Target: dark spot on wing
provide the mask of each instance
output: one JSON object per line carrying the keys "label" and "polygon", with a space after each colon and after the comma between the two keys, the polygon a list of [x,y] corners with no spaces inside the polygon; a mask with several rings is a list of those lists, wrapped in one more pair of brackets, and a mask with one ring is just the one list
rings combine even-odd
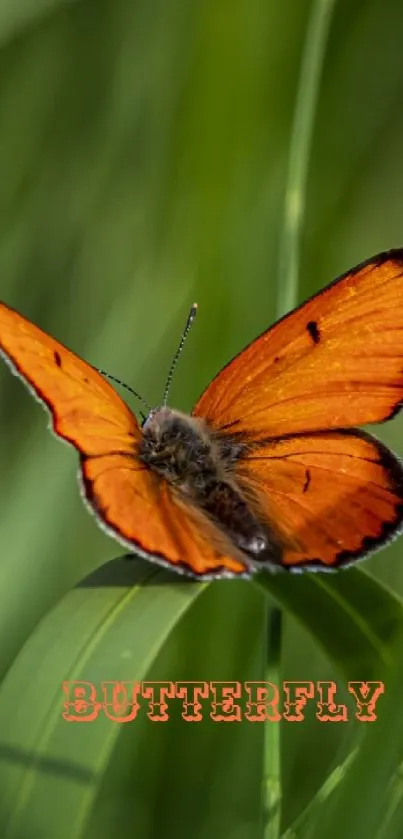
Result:
{"label": "dark spot on wing", "polygon": [[62,362],[60,354],[56,351],[54,351],[54,360],[57,367],[61,368],[62,366]]}
{"label": "dark spot on wing", "polygon": [[240,420],[238,419],[236,419],[232,421],[221,426],[220,430],[223,431],[233,427],[239,424]]}
{"label": "dark spot on wing", "polygon": [[274,358],[274,362],[277,363],[279,362],[280,358],[279,356],[275,356]]}
{"label": "dark spot on wing", "polygon": [[307,330],[309,333],[312,339],[315,344],[318,344],[320,340],[320,332],[316,321],[309,321],[306,325]]}
{"label": "dark spot on wing", "polygon": [[310,485],[311,479],[311,474],[309,470],[310,469],[306,469],[305,474],[305,480],[303,488],[303,493],[307,492],[308,489]]}

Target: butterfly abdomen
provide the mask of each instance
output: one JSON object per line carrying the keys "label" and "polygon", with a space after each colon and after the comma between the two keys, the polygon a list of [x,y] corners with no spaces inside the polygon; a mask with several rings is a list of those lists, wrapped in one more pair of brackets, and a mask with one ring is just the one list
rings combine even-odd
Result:
{"label": "butterfly abdomen", "polygon": [[221,527],[237,548],[256,557],[268,547],[268,536],[250,509],[237,487],[225,481],[215,479],[205,486],[203,495],[198,498],[199,506]]}

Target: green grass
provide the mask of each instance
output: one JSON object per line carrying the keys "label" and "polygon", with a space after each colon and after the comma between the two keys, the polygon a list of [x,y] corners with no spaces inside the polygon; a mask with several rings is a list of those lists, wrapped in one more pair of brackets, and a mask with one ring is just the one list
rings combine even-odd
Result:
{"label": "green grass", "polygon": [[[160,400],[166,373],[190,304],[197,299],[200,312],[175,376],[170,404],[187,411],[221,365],[275,319],[277,312],[304,298],[353,265],[385,248],[403,245],[403,144],[401,33],[403,14],[399,0],[364,3],[267,4],[264,0],[192,3],[185,0],[84,0],[73,2],[12,0],[0,12],[0,296],[94,364],[127,381],[154,405]],[[76,483],[77,455],[46,432],[46,416],[4,365],[0,370],[0,669],[4,680],[0,688],[0,834],[9,839],[108,839],[112,836],[242,839],[331,839],[335,836],[395,839],[401,835],[403,735],[399,712],[402,688],[402,542],[398,541],[360,567],[336,576],[261,577],[254,583],[225,581],[211,585],[186,584],[142,562],[127,566],[117,545],[100,531],[82,505]],[[244,681],[337,680],[340,701],[346,701],[346,681],[369,679],[386,682],[377,723],[320,724],[311,708],[301,724],[215,723],[206,715],[201,723],[184,723],[176,706],[168,723],[151,723],[144,713],[124,726],[101,718],[89,725],[63,722],[62,680]],[[403,455],[400,417],[379,432],[389,445]],[[267,638],[268,611],[282,609],[282,634]]]}

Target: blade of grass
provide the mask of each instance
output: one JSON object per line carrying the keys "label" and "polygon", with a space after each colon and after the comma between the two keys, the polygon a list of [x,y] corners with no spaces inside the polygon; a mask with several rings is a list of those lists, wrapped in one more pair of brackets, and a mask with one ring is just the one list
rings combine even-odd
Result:
{"label": "blade of grass", "polygon": [[308,831],[320,808],[332,794],[340,783],[346,776],[358,752],[358,748],[356,745],[351,751],[344,760],[340,763],[331,771],[323,784],[307,806],[291,826],[282,835],[282,839],[300,839]]}
{"label": "blade of grass", "polygon": [[384,809],[384,816],[382,825],[375,839],[391,839],[401,835],[403,819],[403,765],[400,764],[391,781]]}
{"label": "blade of grass", "polygon": [[[263,788],[263,816],[264,824],[268,837],[279,837],[281,825],[281,801],[280,758],[280,723],[265,723],[264,732],[264,765]],[[267,623],[267,642],[265,646],[266,659],[265,664],[265,680],[278,685],[281,662],[282,610],[268,602],[266,608],[265,619]]]}
{"label": "blade of grass", "polygon": [[[314,0],[311,7],[301,65],[291,137],[282,229],[280,242],[277,286],[278,290],[277,317],[281,317],[296,305],[298,286],[300,237],[306,198],[306,188],[312,136],[326,44],[335,0]],[[263,810],[265,814],[264,839],[278,839],[281,827],[281,781],[280,726],[267,724],[265,733],[263,779]],[[266,623],[268,636],[266,673],[268,681],[278,683],[281,657],[282,613],[276,606],[273,610],[268,604],[266,615]]]}
{"label": "blade of grass", "polygon": [[292,128],[287,179],[285,190],[284,213],[279,251],[278,292],[277,310],[280,317],[295,306],[298,289],[300,240],[306,201],[306,188],[311,145],[324,56],[332,15],[336,0],[313,0],[309,17],[300,73]]}

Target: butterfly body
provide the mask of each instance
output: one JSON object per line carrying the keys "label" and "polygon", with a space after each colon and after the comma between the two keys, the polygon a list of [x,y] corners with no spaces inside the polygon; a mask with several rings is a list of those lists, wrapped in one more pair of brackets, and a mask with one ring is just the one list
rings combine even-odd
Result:
{"label": "butterfly body", "polygon": [[[403,532],[403,464],[385,445],[356,426],[385,422],[395,416],[403,405],[403,249],[384,252],[354,267],[261,334],[236,356],[211,381],[189,415],[163,407],[151,412],[141,427],[133,412],[100,372],[6,304],[0,303],[0,352],[13,370],[50,411],[53,431],[77,450],[80,456],[80,481],[86,501],[102,526],[131,551],[194,578],[247,577],[258,568],[300,570],[337,570],[369,555]],[[185,333],[197,309],[192,307]]]}
{"label": "butterfly body", "polygon": [[235,556],[242,552],[246,563],[254,559],[274,557],[273,541],[268,527],[259,516],[257,499],[251,500],[251,493],[245,493],[237,474],[237,467],[253,443],[248,444],[246,436],[223,431],[214,431],[203,418],[195,417],[164,407],[151,412],[143,424],[143,436],[139,443],[137,455],[140,461],[166,481],[177,495],[205,514],[213,527],[217,528],[217,540],[221,532],[228,540],[228,548]]}

